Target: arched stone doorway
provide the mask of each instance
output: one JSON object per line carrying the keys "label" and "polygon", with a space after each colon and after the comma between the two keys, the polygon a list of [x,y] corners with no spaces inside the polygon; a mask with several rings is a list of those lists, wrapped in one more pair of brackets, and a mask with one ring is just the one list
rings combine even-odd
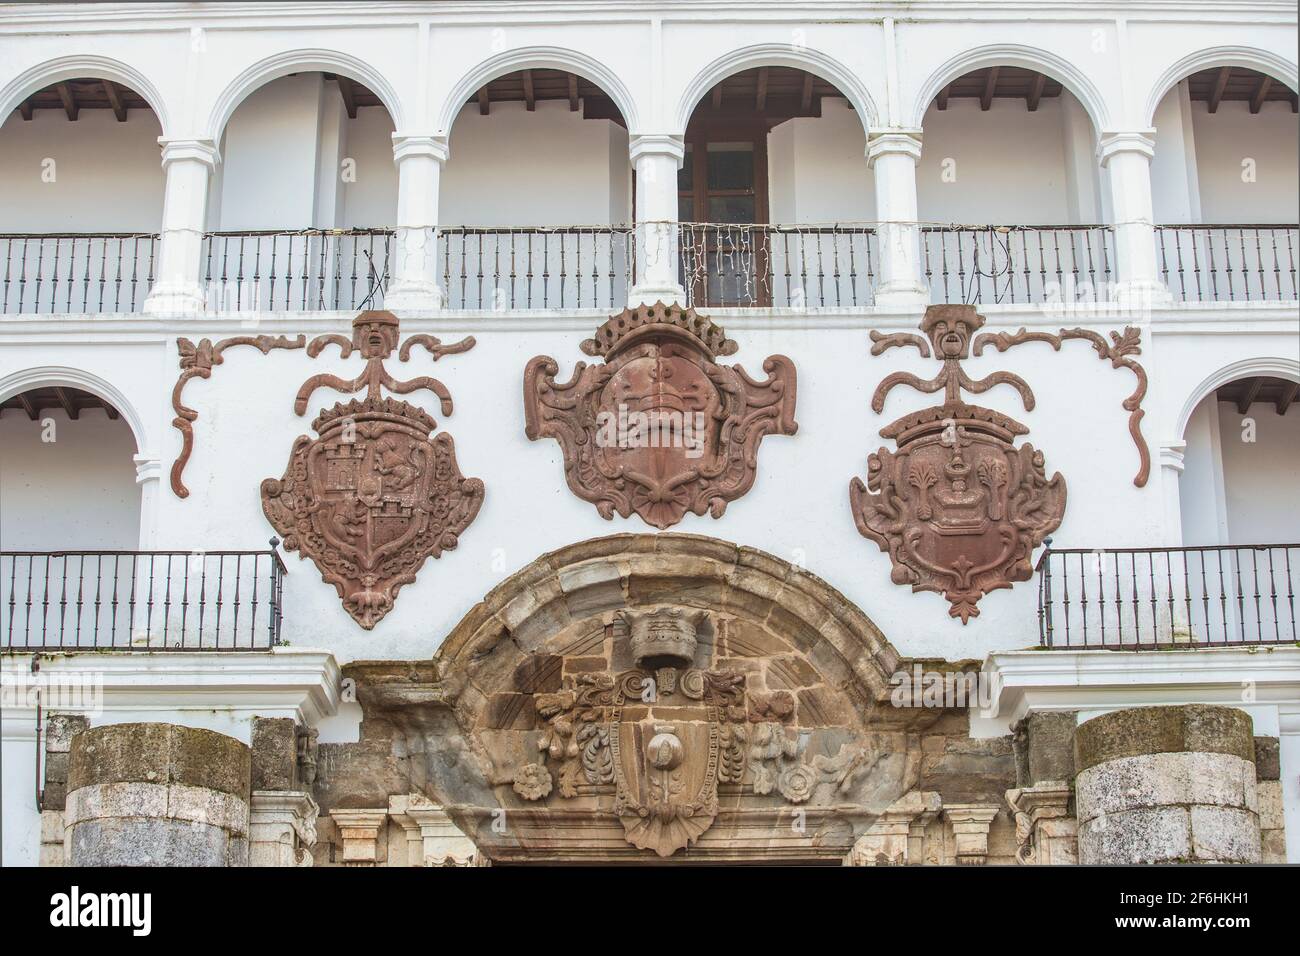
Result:
{"label": "arched stone doorway", "polygon": [[[321,745],[329,778],[318,792],[323,809],[381,806],[395,793],[421,794],[440,805],[492,863],[637,862],[838,863],[891,807],[918,805],[902,828],[904,845],[912,826],[914,861],[950,859],[952,834],[939,819],[941,808],[960,818],[978,804],[985,834],[1000,810],[1001,841],[1010,840],[1003,794],[1016,778],[1010,740],[971,741],[964,706],[897,707],[893,675],[909,667],[861,610],[816,576],[764,552],[703,536],[649,533],[590,539],[541,557],[491,591],[456,627],[431,662],[359,662],[347,666],[365,716],[359,745]],[[927,664],[959,674],[960,665]]]}

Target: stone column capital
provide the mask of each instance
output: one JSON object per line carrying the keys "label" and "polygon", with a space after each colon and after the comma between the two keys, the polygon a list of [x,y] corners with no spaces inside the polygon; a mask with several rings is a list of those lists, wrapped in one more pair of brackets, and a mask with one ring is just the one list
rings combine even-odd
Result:
{"label": "stone column capital", "polygon": [[387,808],[377,809],[334,809],[328,814],[338,828],[343,846],[343,864],[353,866],[374,866],[379,861],[378,842],[382,829],[386,824],[389,813]]}
{"label": "stone column capital", "polygon": [[199,162],[212,170],[220,161],[220,154],[213,140],[203,139],[184,139],[157,137],[162,153],[162,164],[164,169],[173,163],[187,161]]}
{"label": "stone column capital", "polygon": [[944,807],[944,814],[948,821],[953,834],[956,852],[956,863],[964,865],[984,865],[987,861],[989,828],[1000,811],[1000,807],[984,804],[949,804]]}
{"label": "stone column capital", "polygon": [[872,128],[869,134],[865,152],[869,167],[873,167],[878,158],[887,155],[902,155],[911,158],[914,163],[920,160],[922,148],[922,130],[915,128],[889,127]]}
{"label": "stone column capital", "polygon": [[1097,155],[1100,163],[1104,168],[1113,156],[1123,153],[1135,153],[1141,155],[1149,161],[1154,157],[1155,129],[1149,128],[1144,130],[1103,132],[1098,139]]}
{"label": "stone column capital", "polygon": [[639,159],[646,156],[660,156],[673,159],[679,169],[684,159],[685,149],[683,137],[677,134],[661,133],[646,133],[632,136],[629,140],[629,158],[634,167]]}
{"label": "stone column capital", "polygon": [[392,133],[394,161],[398,164],[409,158],[430,158],[441,164],[446,162],[449,157],[449,147],[447,137],[430,135],[412,135]]}

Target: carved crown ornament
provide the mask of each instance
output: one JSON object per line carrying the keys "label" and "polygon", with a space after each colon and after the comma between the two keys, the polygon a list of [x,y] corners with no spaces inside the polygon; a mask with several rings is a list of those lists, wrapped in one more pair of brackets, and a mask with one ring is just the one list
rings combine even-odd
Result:
{"label": "carved crown ornament", "polygon": [[294,443],[284,477],[261,482],[263,513],[283,538],[284,547],[314,561],[326,582],[335,586],[346,611],[365,629],[371,628],[391,610],[400,587],[413,581],[426,559],[456,547],[459,536],[476,517],[484,497],[484,482],[460,474],[451,436],[444,432],[431,437],[438,424],[422,408],[382,395],[383,388],[401,395],[427,389],[438,397],[443,415],[452,414],[452,398],[443,383],[425,375],[404,382],[390,376],[384,364],[396,348],[400,361],[408,361],[412,346],[423,346],[436,359],[470,350],[475,343],[471,336],[449,346],[426,334],[410,336],[398,350],[399,322],[391,312],[369,311],[354,318],[352,338],[333,334],[316,337],[306,348],[313,359],[329,344],[339,345],[341,358],[358,351],[367,362],[361,374],[349,381],[324,372],[308,379],[298,392],[293,409],[303,416],[315,390],[326,387],[350,396],[365,389],[365,397],[322,409],[311,425],[318,437],[300,436]]}
{"label": "carved crown ornament", "polygon": [[603,359],[600,364],[577,363],[569,382],[557,382],[558,364],[549,356],[534,357],[523,374],[526,433],[531,441],[550,436],[561,444],[567,483],[575,495],[595,505],[602,518],[629,517],[634,513],[656,528],[665,529],[677,524],[687,512],[721,518],[729,502],[743,496],[755,482],[759,442],[768,434],[793,435],[798,428],[794,418],[797,382],[794,364],[783,355],[768,356],[763,365],[767,380],[751,379],[740,366],[719,365],[716,358],[736,353],[738,345],[719,327],[693,309],[660,303],[631,308],[605,322],[581,347],[585,354]]}
{"label": "carved crown ornament", "polygon": [[962,391],[978,395],[1002,383],[1016,389],[1027,412],[1035,406],[1032,391],[1021,378],[1002,370],[977,381],[969,378],[960,364],[969,354],[971,336],[984,322],[971,305],[928,307],[920,327],[930,341],[906,332],[883,337],[873,333],[875,355],[891,347],[912,345],[928,356],[930,344],[943,369],[930,381],[899,371],[884,378],[873,395],[872,409],[881,412],[890,389],[905,384],[923,393],[944,392],[944,403],[902,417],[879,431],[882,437],[896,441],[897,451],[881,448],[869,456],[867,482],[854,477],[848,493],[857,529],[891,555],[893,583],[942,594],[950,603],[950,614],[966,623],[979,613],[977,603],[986,593],[1032,577],[1031,552],[1061,523],[1066,503],[1065,481],[1058,473],[1047,479],[1043,454],[1028,444],[1014,444],[1029,429],[1004,414],[961,401]]}

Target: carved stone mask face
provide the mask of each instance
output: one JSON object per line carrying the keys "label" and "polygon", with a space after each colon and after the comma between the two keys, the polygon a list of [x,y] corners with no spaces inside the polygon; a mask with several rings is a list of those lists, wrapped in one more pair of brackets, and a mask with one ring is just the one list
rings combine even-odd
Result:
{"label": "carved stone mask face", "polygon": [[941,357],[948,359],[956,359],[964,357],[969,331],[964,323],[958,322],[950,324],[946,322],[939,322],[935,327],[932,334],[935,348]]}

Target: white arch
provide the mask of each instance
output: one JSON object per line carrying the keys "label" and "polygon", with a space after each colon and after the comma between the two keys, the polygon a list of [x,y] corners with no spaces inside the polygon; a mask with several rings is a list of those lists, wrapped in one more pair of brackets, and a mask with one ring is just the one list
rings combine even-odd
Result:
{"label": "white arch", "polygon": [[97,55],[71,55],[45,61],[27,69],[0,89],[0,118],[6,117],[26,98],[41,89],[52,84],[82,77],[106,79],[126,87],[144,99],[157,116],[163,135],[168,135],[170,128],[165,102],[154,83],[132,66],[116,59]]}
{"label": "white arch", "polygon": [[1182,441],[1189,420],[1197,406],[1207,397],[1220,387],[1241,378],[1261,376],[1284,378],[1300,382],[1300,361],[1292,358],[1272,357],[1258,357],[1239,361],[1220,368],[1203,380],[1191,394],[1185,403],[1177,421],[1176,441]]}
{"label": "white arch", "polygon": [[871,127],[878,124],[878,108],[858,75],[837,60],[821,52],[807,48],[796,49],[789,44],[770,43],[754,45],[731,51],[717,58],[701,70],[686,88],[677,105],[674,120],[676,133],[684,133],[696,106],[717,83],[732,75],[755,67],[776,66],[795,68],[811,73],[832,84],[847,98],[857,112],[868,135]]}
{"label": "white arch", "polygon": [[1262,49],[1239,46],[1219,46],[1200,50],[1182,58],[1165,70],[1153,86],[1146,103],[1144,117],[1145,125],[1151,127],[1158,104],[1176,84],[1191,74],[1206,69],[1228,66],[1242,67],[1258,71],[1284,83],[1293,91],[1298,90],[1297,65],[1278,55]]}
{"label": "white arch", "polygon": [[113,406],[127,423],[135,437],[137,455],[151,456],[151,448],[143,422],[137,410],[119,389],[103,378],[84,370],[61,366],[41,366],[18,371],[0,378],[0,402],[26,391],[42,387],[59,386],[78,388],[96,395]]}
{"label": "white arch", "polygon": [[498,77],[524,69],[560,69],[577,75],[595,84],[612,99],[622,115],[631,134],[636,135],[641,128],[641,117],[635,100],[621,79],[608,66],[580,52],[557,47],[537,46],[504,51],[479,63],[458,81],[445,101],[437,118],[437,135],[448,136],[457,117],[464,106],[483,85]]}
{"label": "white arch", "polygon": [[318,71],[339,74],[362,84],[375,94],[388,111],[397,131],[405,128],[406,120],[401,101],[388,79],[373,66],[348,54],[333,50],[314,48],[281,52],[252,64],[229,83],[216,100],[210,113],[204,137],[218,142],[226,125],[235,110],[248,96],[268,83],[294,72]]}
{"label": "white arch", "polygon": [[920,127],[928,106],[948,83],[969,72],[991,66],[1014,66],[1037,71],[1057,80],[1077,98],[1088,112],[1096,132],[1111,129],[1111,118],[1105,100],[1091,80],[1068,61],[1048,51],[1016,44],[994,44],[963,51],[946,62],[931,75],[920,89],[913,106],[910,125]]}

